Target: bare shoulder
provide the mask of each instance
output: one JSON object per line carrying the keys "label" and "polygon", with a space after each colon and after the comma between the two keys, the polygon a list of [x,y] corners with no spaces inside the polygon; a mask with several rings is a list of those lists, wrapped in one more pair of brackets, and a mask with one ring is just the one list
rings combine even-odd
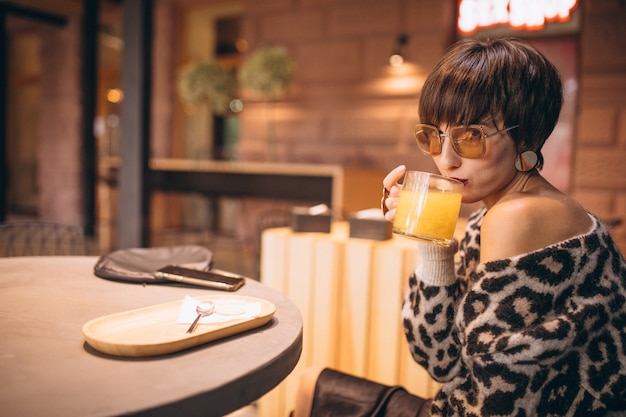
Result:
{"label": "bare shoulder", "polygon": [[588,214],[582,206],[574,200],[564,195],[544,195],[540,196],[519,194],[495,205],[489,209],[483,221],[481,229],[481,262],[501,259],[534,251],[588,232],[592,225],[592,221]]}

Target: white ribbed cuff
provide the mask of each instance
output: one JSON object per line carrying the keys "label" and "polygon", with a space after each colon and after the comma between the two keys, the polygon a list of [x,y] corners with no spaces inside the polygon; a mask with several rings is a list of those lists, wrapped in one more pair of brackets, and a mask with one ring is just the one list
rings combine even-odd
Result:
{"label": "white ribbed cuff", "polygon": [[457,279],[455,271],[454,256],[458,249],[458,243],[455,239],[449,247],[444,247],[426,243],[418,242],[419,257],[417,266],[415,272],[418,279],[428,285],[443,286],[453,285]]}

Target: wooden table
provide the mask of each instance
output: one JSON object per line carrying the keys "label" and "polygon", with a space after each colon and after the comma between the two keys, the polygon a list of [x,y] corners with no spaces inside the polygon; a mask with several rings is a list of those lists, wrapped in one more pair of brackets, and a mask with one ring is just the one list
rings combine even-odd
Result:
{"label": "wooden table", "polygon": [[174,354],[149,358],[120,358],[99,353],[86,344],[81,333],[82,324],[101,316],[181,299],[186,295],[197,296],[209,294],[211,290],[165,284],[141,285],[108,281],[92,275],[96,257],[17,257],[0,259],[0,416],[54,417],[131,415],[170,416],[221,416],[252,402],[274,387],[292,371],[299,359],[302,347],[302,318],[295,305],[278,292],[258,282],[250,280],[236,293],[265,299],[277,305],[273,321],[264,327]]}
{"label": "wooden table", "polygon": [[342,203],[344,169],[340,166],[330,165],[299,164],[198,160],[171,159],[152,159],[150,163],[150,182],[154,190],[188,192],[197,192],[210,196],[255,197],[311,201],[337,206]]}
{"label": "wooden table", "polygon": [[[405,338],[400,315],[403,297],[409,277],[419,262],[419,255],[415,241],[394,235],[391,240],[379,241],[349,237],[349,223],[337,222],[332,225],[331,233],[295,233],[290,227],[265,230],[262,237],[261,281],[289,297],[302,313],[304,325],[304,343],[302,357],[293,373],[275,389],[258,402],[259,417],[271,417],[284,415],[293,408],[299,373],[307,366],[325,366],[390,385],[401,385],[411,392],[425,398],[431,397],[439,390],[439,384],[432,380],[424,369],[413,360]],[[466,220],[459,220],[455,236],[459,239],[463,234]]]}

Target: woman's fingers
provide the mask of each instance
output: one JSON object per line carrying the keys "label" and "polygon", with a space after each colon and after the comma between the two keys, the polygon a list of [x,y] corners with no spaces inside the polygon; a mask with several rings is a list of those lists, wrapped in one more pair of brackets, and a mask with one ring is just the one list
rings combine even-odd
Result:
{"label": "woman's fingers", "polygon": [[393,221],[395,214],[395,209],[397,206],[397,202],[400,191],[400,186],[398,183],[404,176],[406,169],[405,165],[400,165],[392,170],[383,180],[383,196],[381,202],[381,208],[386,220]]}
{"label": "woman's fingers", "polygon": [[[400,165],[387,174],[387,175],[383,180],[383,184],[384,188],[391,192],[393,187],[403,178],[406,171],[406,165]],[[397,192],[399,195],[399,188],[397,187]]]}

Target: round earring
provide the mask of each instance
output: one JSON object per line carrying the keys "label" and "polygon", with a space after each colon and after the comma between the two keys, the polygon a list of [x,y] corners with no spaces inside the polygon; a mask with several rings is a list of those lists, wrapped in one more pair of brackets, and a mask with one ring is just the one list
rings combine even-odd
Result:
{"label": "round earring", "polygon": [[516,169],[521,172],[531,171],[537,165],[538,159],[537,155],[534,151],[530,150],[520,153],[516,159],[515,164]]}

